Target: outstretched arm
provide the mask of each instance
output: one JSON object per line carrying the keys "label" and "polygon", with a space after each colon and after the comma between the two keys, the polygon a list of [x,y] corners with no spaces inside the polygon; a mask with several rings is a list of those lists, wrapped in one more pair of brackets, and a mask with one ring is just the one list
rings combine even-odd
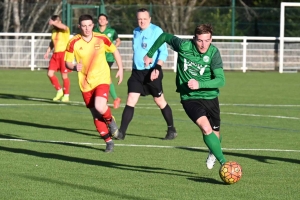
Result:
{"label": "outstretched arm", "polygon": [[163,43],[166,43],[170,45],[174,51],[178,51],[180,44],[183,40],[171,34],[167,33],[162,33],[157,39],[149,50],[147,54],[146,54],[144,58],[144,62],[145,66],[148,66],[152,61],[152,59],[151,59],[156,51],[160,48]]}

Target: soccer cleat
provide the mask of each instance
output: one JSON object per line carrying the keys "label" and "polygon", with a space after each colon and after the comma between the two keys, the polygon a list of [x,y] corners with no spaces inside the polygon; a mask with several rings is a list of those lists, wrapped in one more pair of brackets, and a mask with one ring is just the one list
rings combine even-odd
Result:
{"label": "soccer cleat", "polygon": [[121,99],[120,98],[116,98],[113,103],[114,110],[115,109],[116,109],[120,107]]}
{"label": "soccer cleat", "polygon": [[61,102],[69,102],[69,96],[63,96],[61,100]]}
{"label": "soccer cleat", "polygon": [[206,161],[206,165],[208,169],[212,169],[213,168],[216,161],[216,157],[214,156],[212,152],[209,151],[209,153]]}
{"label": "soccer cleat", "polygon": [[113,141],[108,142],[106,143],[106,147],[105,151],[106,153],[110,153],[113,152],[114,146],[114,145]]}
{"label": "soccer cleat", "polygon": [[62,90],[58,90],[60,91],[57,91],[57,93],[55,97],[54,96],[53,101],[57,101],[63,97],[63,95],[64,95]]}
{"label": "soccer cleat", "polygon": [[127,134],[122,133],[122,131],[118,130],[118,135],[113,137],[116,139],[119,140],[124,140],[126,135]]}
{"label": "soccer cleat", "polygon": [[112,137],[117,138],[119,133],[119,132],[114,116],[112,116],[112,119],[110,123],[108,124],[107,125],[109,129],[109,132]]}
{"label": "soccer cleat", "polygon": [[167,133],[164,139],[165,140],[172,140],[176,138],[178,134],[177,133],[175,127],[172,129],[168,129]]}

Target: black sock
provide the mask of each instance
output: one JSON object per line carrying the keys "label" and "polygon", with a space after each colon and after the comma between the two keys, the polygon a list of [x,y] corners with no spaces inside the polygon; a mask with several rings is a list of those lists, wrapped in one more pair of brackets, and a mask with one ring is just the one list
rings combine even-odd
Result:
{"label": "black sock", "polygon": [[122,114],[122,118],[121,125],[119,130],[124,134],[126,134],[126,129],[127,131],[128,126],[132,119],[134,114],[134,107],[133,107],[126,105],[124,109]]}
{"label": "black sock", "polygon": [[170,128],[171,130],[174,129],[173,120],[172,110],[171,109],[169,105],[168,104],[164,107],[166,108],[161,109],[162,114],[167,124],[169,130]]}

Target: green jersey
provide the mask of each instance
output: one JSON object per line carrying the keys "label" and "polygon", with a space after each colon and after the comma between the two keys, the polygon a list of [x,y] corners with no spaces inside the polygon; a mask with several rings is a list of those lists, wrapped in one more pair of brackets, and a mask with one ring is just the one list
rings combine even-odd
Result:
{"label": "green jersey", "polygon": [[[109,27],[105,27],[107,28],[102,32],[101,32],[99,27],[96,27],[94,30],[94,32],[98,32],[102,34],[104,34],[112,41],[110,42],[114,42],[118,37],[118,35],[115,29]],[[114,57],[112,53],[107,53],[106,51],[106,58],[107,62],[113,62],[115,61]]]}
{"label": "green jersey", "polygon": [[[223,64],[218,48],[211,44],[207,51],[204,53],[200,53],[197,48],[193,40],[187,40],[181,39],[173,35],[166,33],[162,33],[150,49],[147,54],[148,57],[152,57],[155,51],[165,42],[170,45],[172,49],[178,53],[177,63],[176,84],[177,87],[176,92],[180,93],[181,100],[196,99],[212,99],[216,98],[219,94],[219,87],[224,86],[225,82],[225,78],[223,68]],[[198,81],[199,85],[199,89],[195,90],[191,90],[188,86],[188,82],[190,79],[194,79]]]}

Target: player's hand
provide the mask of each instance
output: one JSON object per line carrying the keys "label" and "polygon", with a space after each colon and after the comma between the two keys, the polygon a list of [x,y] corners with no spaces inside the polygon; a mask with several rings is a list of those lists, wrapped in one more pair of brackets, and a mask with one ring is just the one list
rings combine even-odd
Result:
{"label": "player's hand", "polygon": [[196,90],[200,88],[199,86],[199,82],[198,81],[194,79],[190,79],[188,82],[188,87],[192,90]]}
{"label": "player's hand", "polygon": [[144,57],[144,66],[145,68],[149,66],[152,62],[152,58],[149,58],[146,54]]}
{"label": "player's hand", "polygon": [[83,64],[82,66],[82,61],[80,60],[78,64],[77,62],[76,69],[78,72],[82,70]]}
{"label": "player's hand", "polygon": [[119,69],[116,75],[116,78],[119,78],[118,83],[119,86],[123,80],[123,69]]}
{"label": "player's hand", "polygon": [[46,53],[44,55],[44,59],[48,60],[46,59],[48,59],[48,55],[50,54]]}
{"label": "player's hand", "polygon": [[159,74],[159,70],[155,69],[151,72],[150,79],[152,81],[158,78]]}
{"label": "player's hand", "polygon": [[53,25],[54,22],[51,18],[49,21],[49,25]]}

